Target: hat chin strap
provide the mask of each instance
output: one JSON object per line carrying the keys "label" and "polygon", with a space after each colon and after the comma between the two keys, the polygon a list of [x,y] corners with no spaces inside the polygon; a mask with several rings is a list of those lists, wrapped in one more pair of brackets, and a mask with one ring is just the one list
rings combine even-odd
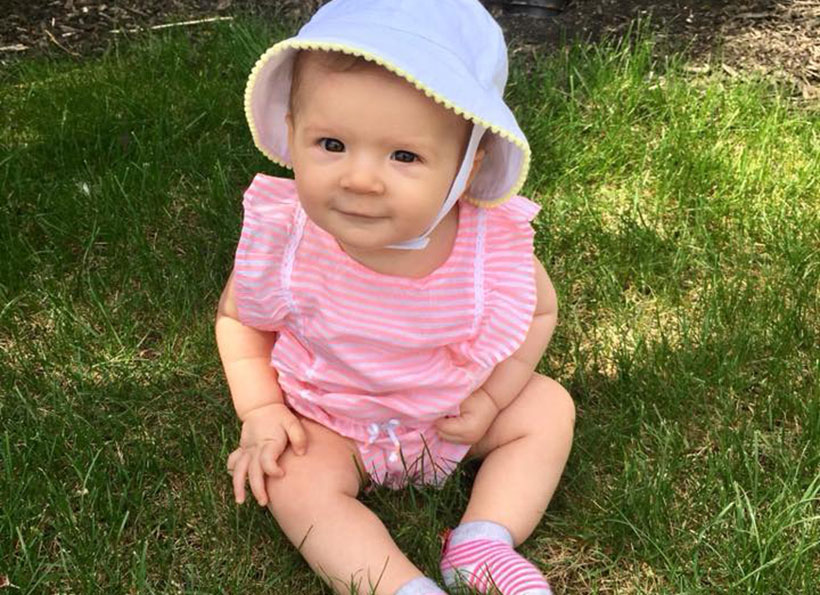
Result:
{"label": "hat chin strap", "polygon": [[479,143],[486,130],[483,126],[474,123],[468,145],[459,171],[452,184],[448,195],[435,219],[425,232],[416,238],[388,246],[388,248],[412,250],[419,250],[425,248],[429,242],[429,236],[436,227],[452,208],[464,192],[473,164]]}

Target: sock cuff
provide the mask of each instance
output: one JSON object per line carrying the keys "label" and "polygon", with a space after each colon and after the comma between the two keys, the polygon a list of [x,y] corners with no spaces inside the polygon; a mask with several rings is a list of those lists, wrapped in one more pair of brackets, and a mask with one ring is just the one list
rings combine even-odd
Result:
{"label": "sock cuff", "polygon": [[464,542],[475,539],[487,539],[505,542],[512,547],[513,545],[513,539],[511,533],[503,525],[490,521],[472,521],[460,525],[453,530],[450,536],[449,541],[450,546],[456,546]]}
{"label": "sock cuff", "polygon": [[398,591],[396,591],[395,595],[434,595],[439,594],[446,595],[444,591],[433,581],[427,577],[423,576],[419,576],[409,581],[400,587]]}

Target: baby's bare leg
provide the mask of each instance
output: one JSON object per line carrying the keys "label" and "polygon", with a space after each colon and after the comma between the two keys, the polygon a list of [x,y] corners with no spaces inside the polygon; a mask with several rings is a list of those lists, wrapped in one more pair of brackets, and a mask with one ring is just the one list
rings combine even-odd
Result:
{"label": "baby's bare leg", "polygon": [[468,455],[484,458],[476,478],[470,500],[461,522],[490,521],[503,525],[512,535],[515,545],[522,543],[532,532],[542,517],[560,479],[570,451],[575,415],[573,402],[566,390],[553,380],[535,373],[530,381],[512,403],[500,413],[481,440],[472,447]]}
{"label": "baby's bare leg", "polygon": [[296,456],[289,448],[278,461],[286,473],[283,478],[266,478],[266,487],[270,501],[269,508],[283,531],[300,552],[313,570],[329,582],[336,592],[349,594],[351,582],[357,584],[359,594],[391,595],[406,582],[422,574],[397,547],[385,527],[372,511],[356,499],[360,486],[359,475],[353,458],[359,456],[353,442],[314,422],[302,419],[308,438],[308,450],[304,456]]}

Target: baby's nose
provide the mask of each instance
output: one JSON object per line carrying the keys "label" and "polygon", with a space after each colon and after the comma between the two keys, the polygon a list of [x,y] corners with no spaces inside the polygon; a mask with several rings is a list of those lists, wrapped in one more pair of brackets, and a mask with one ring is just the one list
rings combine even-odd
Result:
{"label": "baby's nose", "polygon": [[344,189],[354,193],[365,194],[381,194],[385,191],[384,183],[376,166],[363,160],[356,160],[342,177],[340,183]]}

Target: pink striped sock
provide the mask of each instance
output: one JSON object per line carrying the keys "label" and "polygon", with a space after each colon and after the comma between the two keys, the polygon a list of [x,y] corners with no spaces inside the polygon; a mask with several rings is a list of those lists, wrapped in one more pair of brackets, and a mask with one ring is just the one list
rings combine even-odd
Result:
{"label": "pink striped sock", "polygon": [[552,595],[549,585],[538,569],[512,549],[513,540],[508,530],[499,524],[486,521],[476,521],[461,525],[446,536],[441,563],[442,576],[446,585],[451,588],[459,586],[469,586],[484,594],[491,593],[499,593],[503,595]]}

